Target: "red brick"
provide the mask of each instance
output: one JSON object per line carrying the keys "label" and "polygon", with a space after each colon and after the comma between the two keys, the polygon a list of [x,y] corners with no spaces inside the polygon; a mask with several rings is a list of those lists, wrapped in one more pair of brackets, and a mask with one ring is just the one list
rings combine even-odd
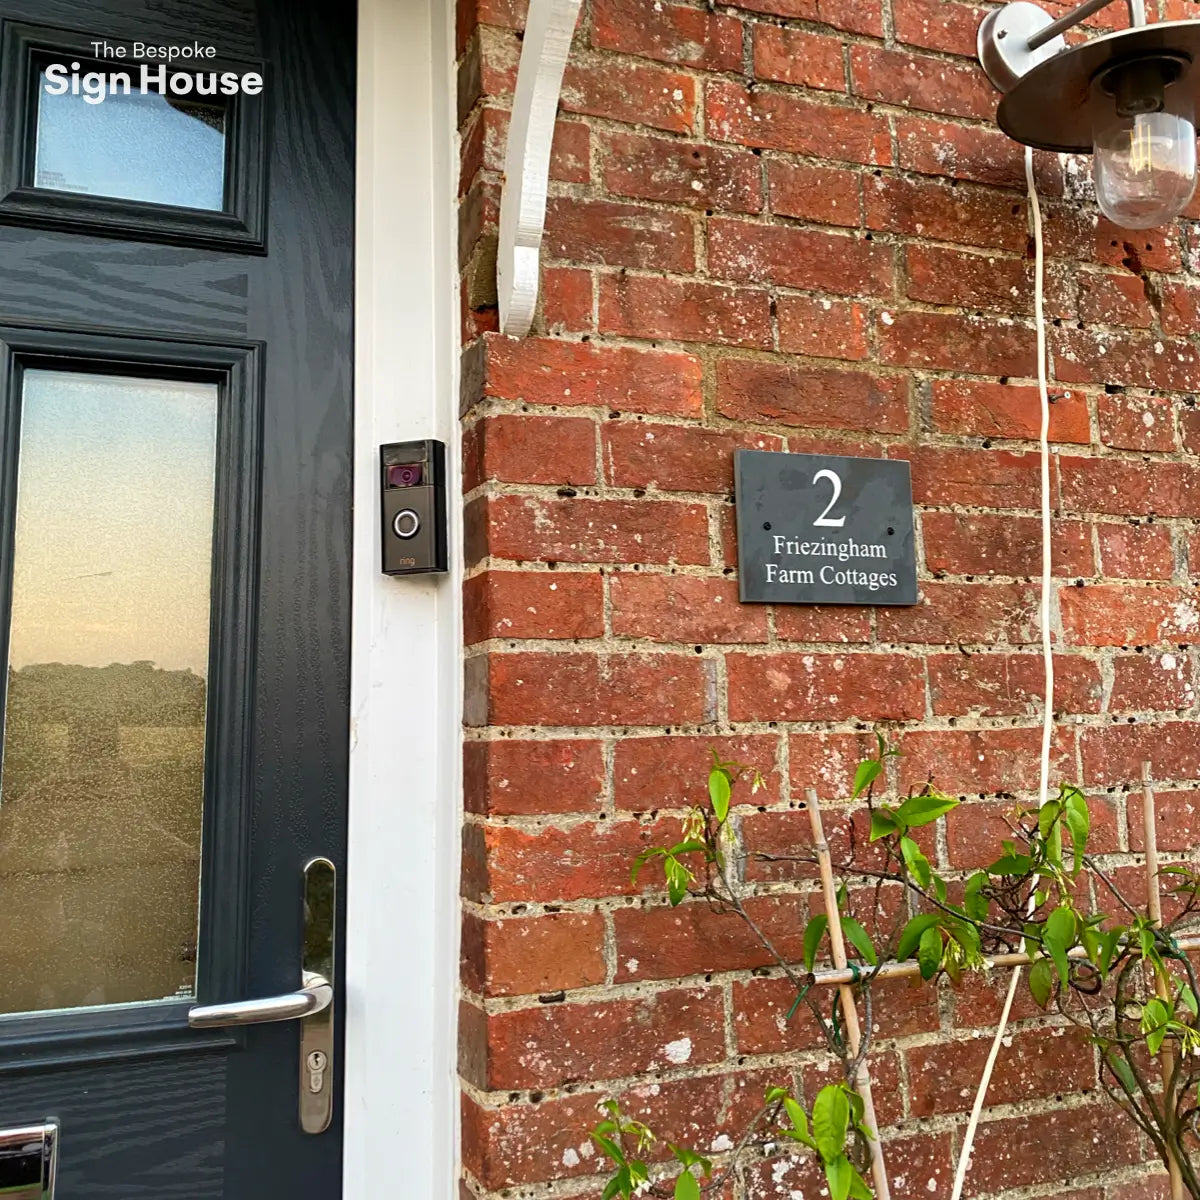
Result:
{"label": "red brick", "polygon": [[847,234],[715,218],[708,223],[708,262],[711,273],[740,281],[762,283],[854,296],[891,295],[894,274],[890,248]]}
{"label": "red brick", "polygon": [[853,302],[835,301],[808,296],[780,295],[776,301],[780,350],[787,353],[827,358],[861,361],[869,356],[867,336],[868,312],[863,305]]}
{"label": "red brick", "polygon": [[486,996],[534,995],[604,983],[606,974],[603,948],[605,923],[599,914],[556,913],[539,917],[485,920],[469,913],[464,914],[462,945],[465,981],[470,988]]}
{"label": "red brick", "polygon": [[[1200,791],[1190,789],[1177,791],[1156,789],[1154,791],[1154,810],[1156,822],[1156,840],[1159,851],[1169,853],[1191,853],[1200,841]],[[1136,852],[1142,851],[1145,845],[1144,800],[1142,790],[1131,791],[1127,798],[1129,848]]]}
{"label": "red brick", "polygon": [[599,48],[626,52],[678,65],[721,71],[740,71],[742,60],[742,23],[735,18],[681,5],[668,4],[646,5],[637,0],[597,0],[592,17],[592,44]]}
{"label": "red brick", "polygon": [[767,292],[755,289],[723,287],[705,282],[623,275],[603,279],[600,295],[600,313],[603,327],[610,332],[631,337],[706,342],[765,349],[771,346],[769,303]]}
{"label": "red brick", "polygon": [[611,193],[645,199],[727,211],[758,212],[762,207],[761,167],[759,158],[751,152],[740,148],[712,146],[702,143],[676,141],[630,133],[613,133],[604,138],[605,160],[603,176],[606,189]]}
{"label": "red brick", "polygon": [[637,854],[646,848],[672,844],[679,839],[679,818],[665,818],[652,822],[603,819],[561,828],[551,825],[531,830],[510,826],[485,826],[483,834],[487,857],[486,870],[474,897],[494,903],[575,901],[633,894],[637,892],[665,893],[662,870],[653,863],[640,875],[636,887],[631,881],[630,872]]}
{"label": "red brick", "polygon": [[[460,187],[464,195],[476,168],[480,167],[495,172],[503,172],[506,149],[509,112],[489,106],[481,110],[480,117],[473,129],[473,136],[478,138],[478,147],[464,150],[464,169]],[[585,183],[590,180],[590,130],[586,124],[576,121],[558,121],[556,125],[551,151],[550,178],[560,182]],[[469,168],[466,157],[468,153],[474,161]]]}
{"label": "red brick", "polygon": [[537,638],[560,639],[601,637],[604,631],[603,602],[603,582],[599,575],[559,572],[486,571],[464,582],[464,643],[469,645],[491,638]]}
{"label": "red brick", "polygon": [[[799,796],[806,787],[815,787],[822,797],[849,795],[858,764],[878,754],[876,737],[872,734],[799,733],[789,737],[789,758],[792,795]],[[883,789],[882,783],[875,789],[878,795]]]}
{"label": "red brick", "polygon": [[[933,654],[927,659],[933,712],[940,716],[1018,716],[1041,717],[1044,688],[1044,669],[1040,653],[954,653]],[[1074,714],[1099,712],[1102,690],[1099,663],[1074,655],[1054,655],[1055,710]]]}
{"label": "red brick", "polygon": [[[902,792],[918,788],[931,778],[938,787],[950,793],[993,793],[1036,789],[1038,785],[1041,741],[1041,726],[1028,728],[1005,728],[977,731],[943,730],[907,732],[899,738],[901,783]],[[1061,779],[1075,781],[1074,731],[1059,729],[1056,733],[1052,755],[1051,774],[1052,785]]]}
{"label": "red brick", "polygon": [[1151,579],[1170,579],[1174,570],[1174,556],[1170,529],[1161,525],[1127,522],[1098,524],[1096,528],[1100,551],[1100,565],[1102,574],[1111,578]]}
{"label": "red brick", "polygon": [[719,989],[662,990],[644,998],[587,1004],[553,1004],[495,1014],[488,1018],[486,1060],[469,1076],[478,1085],[492,1090],[555,1087],[574,1081],[613,1078],[670,1067],[678,1060],[696,1064],[715,1061],[723,1056],[722,1003]]}
{"label": "red brick", "polygon": [[726,655],[730,718],[735,721],[748,720],[796,721],[801,720],[879,719],[906,720],[924,716],[924,673],[919,659],[887,654],[801,654],[790,652],[767,656],[736,653]]}
{"label": "red brick", "polygon": [[1040,459],[1036,453],[928,447],[923,447],[912,454],[912,479],[915,502],[919,504],[967,505],[996,509],[1021,508],[1038,508],[1040,501]]}
{"label": "red brick", "polygon": [[611,591],[613,634],[618,637],[632,637],[658,642],[731,643],[759,643],[768,639],[766,606],[739,604],[737,582],[733,579],[623,572],[612,576]]}
{"label": "red brick", "polygon": [[[1015,1034],[998,1058],[988,1093],[988,1105],[1014,1104],[1096,1086],[1092,1048],[1082,1032],[1073,1028],[1031,1031]],[[905,1052],[910,1080],[910,1107],[912,1116],[920,1117],[969,1112],[991,1047],[988,1039],[968,1039],[945,1044],[913,1047]]]}
{"label": "red brick", "polygon": [[1149,653],[1124,655],[1113,658],[1114,680],[1109,705],[1111,712],[1148,711],[1156,710],[1165,711],[1191,709],[1196,701],[1194,673],[1191,662],[1184,652]]}
{"label": "red brick", "polygon": [[1104,272],[1084,272],[1077,275],[1079,294],[1079,318],[1089,323],[1114,324],[1148,329],[1153,320],[1154,312],[1147,293],[1147,285],[1139,276]]}
{"label": "red brick", "polygon": [[[775,960],[734,912],[719,912],[701,899],[675,907],[624,908],[614,911],[618,981],[683,978],[689,976],[775,965]],[[802,956],[802,935],[808,919],[807,901],[803,895],[779,895],[747,899],[746,911],[782,955],[793,961]]]}
{"label": "red brick", "polygon": [[1168,1200],[1170,1190],[1168,1178],[1161,1165],[1156,1163],[1142,1168],[1146,1173],[1145,1178],[1110,1187],[1107,1192],[1107,1200]]}
{"label": "red brick", "polygon": [[1097,403],[1101,439],[1105,445],[1122,449],[1169,452],[1176,450],[1176,442],[1172,400],[1160,397],[1125,393],[1117,395],[1101,395]]}
{"label": "red brick", "polygon": [[464,489],[470,490],[489,480],[514,483],[557,484],[590,484],[596,481],[596,429],[592,421],[585,419],[566,419],[544,416],[497,415],[483,419],[464,433]]}
{"label": "red brick", "polygon": [[[1025,190],[1024,149],[994,126],[965,125],[939,121],[929,117],[900,115],[895,116],[898,149],[897,166],[919,173]],[[1062,175],[1057,155],[1038,153],[1035,157],[1035,176],[1041,196],[1058,195],[1062,193]]]}
{"label": "red brick", "polygon": [[667,491],[730,493],[733,487],[733,454],[736,449],[779,450],[785,448],[782,439],[768,435],[730,432],[689,425],[654,424],[638,421],[607,422],[602,428],[605,473],[614,486],[642,488],[653,487]]}
{"label": "red brick", "polygon": [[1181,282],[1163,280],[1158,283],[1161,304],[1160,315],[1163,331],[1170,334],[1191,335],[1200,327],[1200,288]]}
{"label": "red brick", "polygon": [[[1014,837],[1013,828],[1018,819],[1018,805],[1010,799],[996,801],[968,798],[960,807],[952,811],[946,818],[948,857],[953,867],[962,870],[981,869],[994,862],[1003,854],[1003,841]],[[1118,822],[1116,810],[1112,800],[1106,796],[1093,796],[1088,798],[1091,821],[1087,848],[1093,853],[1112,853],[1119,849]],[[1060,782],[1071,782],[1070,778],[1051,777],[1050,790],[1055,793]],[[1024,808],[1037,807],[1031,800]]]}
{"label": "red brick", "polygon": [[1060,588],[1060,604],[1064,633],[1068,642],[1085,645],[1114,646],[1192,640],[1200,626],[1200,610],[1192,593],[1175,588],[1135,587],[1123,584],[1096,584],[1081,588],[1069,587]]}
{"label": "red brick", "polygon": [[883,35],[883,27],[880,0],[732,0],[732,7],[826,24],[839,29],[879,37]]}
{"label": "red brick", "polygon": [[708,133],[712,138],[768,149],[782,150],[845,162],[886,165],[891,162],[890,135],[885,117],[856,108],[822,103],[796,95],[760,89],[750,92],[742,84],[716,79],[708,84],[706,95]]}
{"label": "red brick", "polygon": [[[955,1027],[962,1029],[986,1029],[989,1040],[1000,1018],[1011,977],[1010,969],[965,973],[957,985],[950,989]],[[1020,980],[1014,996],[1010,1017],[1012,1023],[1045,1016],[1044,1012],[1033,999],[1025,976]]]}
{"label": "red brick", "polygon": [[919,605],[909,608],[882,608],[877,615],[877,629],[880,640],[893,643],[963,644],[988,643],[1005,640],[1013,644],[1030,643],[1038,639],[1038,595],[1035,586],[1010,583],[921,583]]}
{"label": "red brick", "polygon": [[976,43],[978,28],[988,10],[971,4],[938,0],[893,0],[893,12],[896,37],[901,42],[969,57],[974,60],[977,53]]}
{"label": "red brick", "polygon": [[574,197],[551,197],[547,207],[545,246],[548,254],[558,259],[689,273],[695,268],[694,225],[687,215],[662,209],[603,201],[587,201]]}
{"label": "red brick", "polygon": [[538,496],[503,495],[483,501],[482,518],[486,523],[487,544],[482,551],[495,557],[521,561],[706,563],[709,557],[707,519],[703,506],[662,502],[574,499],[554,499]]}
{"label": "red brick", "polygon": [[911,299],[932,303],[1023,314],[1029,313],[1032,291],[1031,267],[1025,260],[916,244],[905,248],[907,275],[906,295]]}
{"label": "red brick", "polygon": [[[953,379],[935,379],[932,383],[932,416],[934,428],[940,432],[1003,438],[1037,439],[1040,435],[1040,402],[1037,386],[968,381]],[[1050,441],[1088,444],[1091,440],[1089,415],[1085,397],[1078,391],[1056,392],[1050,406]]]}
{"label": "red brick", "polygon": [[839,37],[818,34],[767,24],[755,24],[754,29],[753,56],[754,72],[757,79],[780,82],[812,88],[845,92],[846,88],[845,68],[843,63],[842,42]]}
{"label": "red brick", "polygon": [[1139,1161],[1138,1130],[1129,1120],[1115,1120],[1111,1103],[1106,1101],[1091,1106],[1050,1111],[1032,1121],[1025,1115],[986,1122],[979,1126],[973,1158],[972,1183],[978,1194],[1026,1186],[1030,1184],[1073,1179]]}
{"label": "red brick", "polygon": [[778,606],[775,611],[776,637],[784,641],[816,643],[849,643],[871,641],[871,608],[852,606],[805,606]]}
{"label": "red brick", "polygon": [[877,324],[880,361],[901,366],[961,371],[983,375],[1028,377],[1036,373],[1035,348],[1031,330],[1010,321],[946,313],[908,311],[884,315]]}
{"label": "red brick", "polygon": [[[904,1118],[904,1099],[901,1083],[899,1054],[888,1050],[873,1047],[869,1067],[877,1119],[881,1126],[892,1125]],[[801,1065],[802,1084],[805,1097],[815,1097],[821,1088],[844,1081],[844,1066],[830,1056],[826,1055]]]}
{"label": "red brick", "polygon": [[1090,785],[1140,785],[1142,761],[1149,761],[1155,780],[1191,780],[1200,775],[1200,739],[1195,738],[1195,724],[1187,721],[1172,721],[1155,724],[1121,724],[1081,731],[1080,741],[1085,782]]}
{"label": "red brick", "polygon": [[779,741],[775,735],[749,735],[741,737],[692,737],[674,734],[666,737],[625,738],[617,742],[614,758],[614,800],[618,808],[637,811],[690,807],[706,803],[708,774],[714,750],[723,760],[740,763],[763,772],[765,787],[753,794],[748,779],[734,786],[733,804],[772,804],[780,799],[780,780],[775,767]]}
{"label": "red brick", "polygon": [[849,429],[879,432],[906,433],[909,426],[906,380],[861,371],[833,369],[786,363],[776,360],[721,359],[717,369],[717,412],[738,420],[775,423],[812,428]]}
{"label": "red brick", "polygon": [[[930,571],[954,574],[1018,576],[1041,575],[1041,522],[1039,518],[988,514],[968,515],[928,512],[921,516],[926,565]],[[1053,569],[1057,575],[1090,576],[1095,573],[1091,543],[1091,526],[1081,521],[1055,521],[1052,526],[1051,538]]]}
{"label": "red brick", "polygon": [[1027,242],[1025,200],[1015,194],[972,186],[952,187],[933,180],[915,180],[890,174],[867,180],[864,191],[866,224],[871,228],[961,244],[1024,253]]}
{"label": "red brick", "polygon": [[576,725],[667,725],[701,722],[714,719],[706,699],[705,666],[697,658],[680,655],[599,655],[576,653],[557,654],[528,652],[490,656],[487,662],[487,724],[567,726]]}
{"label": "red brick", "polygon": [[1125,517],[1146,515],[1200,517],[1200,470],[1191,462],[1139,461],[1062,456],[1059,460],[1062,482],[1062,498],[1065,506],[1076,511],[1107,513]]}
{"label": "red brick", "polygon": [[1064,328],[1052,330],[1056,378],[1066,382],[1101,383],[1119,383],[1130,386],[1173,391],[1193,391],[1200,388],[1200,351],[1189,342],[1176,339],[1157,338],[1152,334],[1141,334]]}
{"label": "red brick", "polygon": [[995,90],[975,64],[961,64],[940,58],[870,45],[853,45],[851,49],[851,79],[854,93],[868,99],[943,115],[993,120],[996,106]]}
{"label": "red brick", "polygon": [[697,98],[695,79],[687,74],[606,55],[591,62],[572,57],[565,70],[560,103],[564,110],[655,127],[674,133],[692,133],[695,127]]}
{"label": "red brick", "polygon": [[787,978],[755,978],[733,984],[733,1021],[738,1051],[742,1054],[771,1054],[826,1047],[826,1042],[808,1005],[802,1002],[788,1021],[788,1016],[796,999],[796,990]]}
{"label": "red brick", "polygon": [[573,333],[588,332],[594,328],[594,290],[591,272],[585,269],[543,266],[539,297],[546,329],[552,333]]}
{"label": "red brick", "polygon": [[518,339],[495,335],[485,338],[485,395],[539,405],[594,406],[626,411],[697,416],[702,409],[701,363],[689,354],[536,338]]}
{"label": "red brick", "polygon": [[600,743],[581,739],[538,741],[504,740],[464,743],[464,803],[468,812],[492,815],[522,815],[595,811],[599,806],[604,783],[603,753]]}
{"label": "red brick", "polygon": [[772,158],[766,166],[771,211],[777,214],[832,225],[858,227],[861,217],[861,176],[858,172],[843,168]]}
{"label": "red brick", "polygon": [[1183,448],[1186,453],[1193,455],[1200,454],[1200,411],[1185,399],[1184,404],[1179,411],[1179,422]]}
{"label": "red brick", "polygon": [[1179,270],[1181,262],[1177,230],[1171,228],[1143,231],[1122,230],[1075,202],[1069,200],[1065,203],[1043,205],[1044,235],[1047,258],[1060,258],[1124,268],[1138,275],[1143,270],[1174,272]]}

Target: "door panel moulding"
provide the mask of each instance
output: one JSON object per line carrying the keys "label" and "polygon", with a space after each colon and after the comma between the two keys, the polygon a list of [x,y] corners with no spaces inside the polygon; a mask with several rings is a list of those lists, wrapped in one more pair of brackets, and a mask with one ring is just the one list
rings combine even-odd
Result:
{"label": "door panel moulding", "polygon": [[525,336],[531,328],[539,291],[540,251],[544,232],[551,149],[562,82],[581,0],[531,0],[523,42],[507,144],[500,216],[497,276],[501,332],[515,337]]}

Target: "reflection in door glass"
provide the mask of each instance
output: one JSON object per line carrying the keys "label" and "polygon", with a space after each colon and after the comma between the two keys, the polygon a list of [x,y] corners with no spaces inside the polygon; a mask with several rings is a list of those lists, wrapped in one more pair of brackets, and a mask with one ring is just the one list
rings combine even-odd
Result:
{"label": "reflection in door glass", "polygon": [[44,73],[39,86],[34,185],[41,188],[217,211],[224,209],[225,110],[220,104],[189,102],[155,92],[140,94],[137,70],[129,69],[134,84],[128,96],[120,89],[107,91],[100,103],[92,103],[83,95],[46,93]]}
{"label": "reflection in door glass", "polygon": [[216,431],[218,393],[210,384],[31,369],[24,376],[3,751],[0,781],[0,1013],[152,1000],[194,993],[202,806]]}

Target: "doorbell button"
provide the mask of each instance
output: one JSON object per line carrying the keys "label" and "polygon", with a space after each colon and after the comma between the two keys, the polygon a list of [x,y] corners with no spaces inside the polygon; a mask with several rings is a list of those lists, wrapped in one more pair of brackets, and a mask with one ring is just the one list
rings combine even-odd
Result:
{"label": "doorbell button", "polygon": [[397,537],[404,539],[410,539],[419,531],[421,523],[419,515],[412,509],[404,509],[397,513],[392,522],[393,529]]}

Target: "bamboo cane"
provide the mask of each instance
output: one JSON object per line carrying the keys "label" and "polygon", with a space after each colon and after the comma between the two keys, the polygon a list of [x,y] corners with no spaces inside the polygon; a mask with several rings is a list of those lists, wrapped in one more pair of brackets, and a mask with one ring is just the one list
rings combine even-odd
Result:
{"label": "bamboo cane", "polygon": [[[806,795],[814,841],[814,848],[819,864],[825,906],[828,917],[832,958],[836,968],[846,969],[847,960],[830,852],[825,837],[819,801],[815,789],[807,788]],[[890,1190],[880,1140],[869,1075],[865,1062],[860,1062],[850,1083],[863,1100],[864,1124],[871,1134],[871,1165],[877,1200],[890,1200]],[[844,1017],[850,1054],[857,1058],[861,1044],[861,1029],[853,990],[847,981],[839,984],[839,996]]]}
{"label": "bamboo cane", "polygon": [[[1161,900],[1154,797],[1151,780],[1151,763],[1143,760],[1142,767],[1146,882],[1148,914],[1156,926],[1162,925]],[[1172,1200],[1183,1200],[1184,1192],[1181,1171],[1172,1149],[1167,1145],[1167,1162]],[[1162,1074],[1164,1089],[1164,1117],[1167,1112],[1168,1099],[1166,1089],[1174,1067],[1173,1054],[1164,1046],[1161,1053]],[[1161,1000],[1170,1001],[1170,991],[1165,979],[1156,970],[1155,975],[1156,993]]]}

